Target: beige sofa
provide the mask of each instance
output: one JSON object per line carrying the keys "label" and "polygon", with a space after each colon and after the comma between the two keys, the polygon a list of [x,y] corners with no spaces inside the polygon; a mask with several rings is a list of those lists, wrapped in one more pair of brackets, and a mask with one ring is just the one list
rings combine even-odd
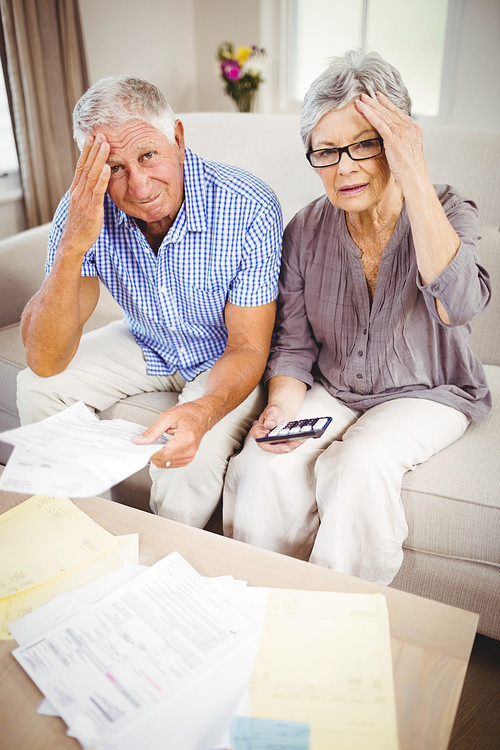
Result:
{"label": "beige sofa", "polygon": [[[499,467],[500,429],[500,231],[500,134],[426,128],[423,136],[432,180],[449,183],[478,202],[481,234],[480,255],[493,277],[496,294],[488,311],[473,322],[471,344],[484,362],[494,401],[493,414],[481,423],[472,425],[460,441],[404,477],[402,496],[409,524],[409,535],[404,546],[404,562],[393,586],[480,613],[479,631],[500,639],[500,479]],[[322,193],[322,182],[306,163],[298,133],[297,116],[190,113],[183,117],[187,144],[203,156],[244,166],[264,179],[275,190],[282,205],[286,223],[300,207]],[[17,324],[24,305],[42,282],[48,224],[0,242],[0,431],[18,425],[15,397],[16,374],[26,364]],[[173,401],[171,394],[150,394],[126,399],[101,415],[106,418],[119,417],[147,425]],[[145,469],[112,490],[113,500],[148,510],[149,476]],[[88,324],[93,328],[121,315],[119,310],[104,289],[97,309]],[[5,463],[9,454],[8,446],[0,442],[0,462]]]}

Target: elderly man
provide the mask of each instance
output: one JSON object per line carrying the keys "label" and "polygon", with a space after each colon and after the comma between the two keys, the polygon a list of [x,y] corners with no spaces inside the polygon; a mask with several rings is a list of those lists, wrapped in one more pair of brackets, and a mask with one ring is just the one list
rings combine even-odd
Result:
{"label": "elderly man", "polygon": [[[282,230],[281,210],[273,192],[259,180],[238,168],[204,160],[185,147],[183,127],[156,86],[135,78],[115,76],[99,81],[84,94],[74,109],[74,134],[81,151],[73,182],[56,211],[49,241],[45,282],[23,312],[22,333],[29,368],[19,374],[18,405],[22,423],[37,421],[79,400],[100,412],[126,396],[153,391],[179,392],[178,403],[159,416],[138,440],[149,444],[165,432],[173,437],[151,458],[151,509],[164,516],[201,527],[208,521],[220,497],[227,462],[263,406],[259,383],[266,363],[274,321]],[[83,327],[95,308],[99,297],[99,278],[124,310],[124,319],[82,336]]]}

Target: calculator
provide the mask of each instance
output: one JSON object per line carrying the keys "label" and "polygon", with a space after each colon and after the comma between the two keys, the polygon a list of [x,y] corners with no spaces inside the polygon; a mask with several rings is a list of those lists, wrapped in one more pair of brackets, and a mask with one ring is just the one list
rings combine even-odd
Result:
{"label": "calculator", "polygon": [[264,437],[256,438],[256,442],[269,442],[276,443],[296,439],[317,438],[321,436],[333,419],[328,416],[291,421],[278,425],[274,428]]}

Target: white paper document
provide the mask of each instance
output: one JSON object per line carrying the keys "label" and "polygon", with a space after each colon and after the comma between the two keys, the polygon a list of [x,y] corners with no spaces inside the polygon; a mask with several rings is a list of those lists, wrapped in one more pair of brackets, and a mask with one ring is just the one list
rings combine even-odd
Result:
{"label": "white paper document", "polygon": [[130,565],[58,598],[10,625],[19,647],[12,653],[46,697],[40,711],[61,716],[85,750],[220,750],[225,747],[234,750],[317,750],[373,748],[398,750],[388,616],[384,597],[379,594],[351,594],[250,587],[230,576],[204,580],[177,552],[149,567]]}
{"label": "white paper document", "polygon": [[225,721],[229,720],[250,677],[259,631],[258,623],[212,588],[178,553],[173,553],[125,583],[107,596],[66,620],[14,650],[13,654],[67,724],[84,748],[123,750],[144,747],[163,747],[166,726],[170,746],[191,750],[214,748]]}
{"label": "white paper document", "polygon": [[101,420],[80,401],[72,406],[39,422],[1,433],[0,440],[15,447],[0,478],[0,489],[22,493],[78,497],[98,495],[147,465],[149,458],[163,446],[169,437],[163,436],[151,445],[136,445],[131,438],[144,433],[144,427],[124,420]]}

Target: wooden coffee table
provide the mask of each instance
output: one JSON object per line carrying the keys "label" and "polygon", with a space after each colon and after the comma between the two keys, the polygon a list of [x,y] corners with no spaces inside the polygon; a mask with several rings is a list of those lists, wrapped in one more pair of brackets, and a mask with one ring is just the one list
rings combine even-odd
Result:
{"label": "wooden coffee table", "polygon": [[[176,550],[204,576],[230,574],[258,586],[350,592],[381,593],[386,597],[389,613],[400,750],[446,750],[449,740],[476,631],[478,616],[456,608],[331,571],[327,569],[196,529],[100,498],[86,498],[74,502],[106,529],[117,535],[140,532],[140,563],[150,564]],[[64,722],[58,718],[42,716],[35,713],[43,695],[11,655],[16,641],[0,641],[0,747],[4,750],[76,750],[82,746],[74,739],[66,736]],[[28,496],[0,492],[0,514],[22,501]]]}

